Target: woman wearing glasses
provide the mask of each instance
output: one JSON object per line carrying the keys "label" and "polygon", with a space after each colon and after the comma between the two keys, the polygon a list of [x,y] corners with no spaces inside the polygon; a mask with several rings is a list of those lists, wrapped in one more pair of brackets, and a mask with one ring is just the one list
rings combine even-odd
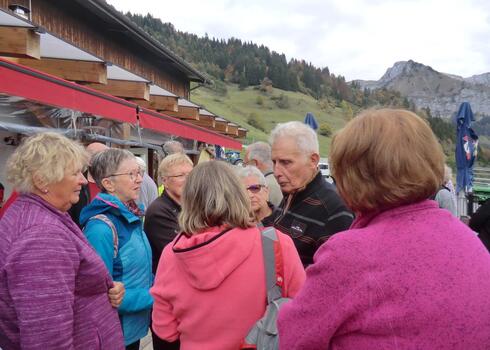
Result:
{"label": "woman wearing glasses", "polygon": [[142,228],[142,221],[143,211],[136,204],[139,194],[142,181],[142,173],[134,155],[128,151],[119,149],[110,149],[95,155],[92,159],[90,167],[90,172],[101,191],[89,205],[82,210],[80,217],[80,221],[83,226],[86,237],[103,260],[114,280],[124,283],[126,292],[118,311],[122,326],[126,349],[139,349],[139,340],[148,334],[150,316],[150,312],[153,302],[149,289],[152,284],[151,261],[151,249]]}
{"label": "woman wearing glasses", "polygon": [[268,220],[274,210],[274,206],[268,201],[269,195],[269,190],[266,179],[260,170],[253,166],[247,166],[243,168],[237,168],[239,177],[240,177],[250,199],[252,213],[255,223],[264,225],[265,226],[272,226],[272,221]]}

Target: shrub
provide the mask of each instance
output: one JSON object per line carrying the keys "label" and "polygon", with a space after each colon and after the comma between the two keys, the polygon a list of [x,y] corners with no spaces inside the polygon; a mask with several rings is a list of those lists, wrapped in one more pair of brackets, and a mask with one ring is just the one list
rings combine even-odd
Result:
{"label": "shrub", "polygon": [[333,130],[330,124],[326,122],[324,122],[320,124],[319,129],[319,134],[324,136],[329,137],[332,135],[333,131]]}
{"label": "shrub", "polygon": [[290,107],[288,96],[287,96],[282,93],[281,94],[277,100],[275,102],[277,106],[278,107],[282,109],[286,109]]}
{"label": "shrub", "polygon": [[254,112],[250,113],[247,119],[247,122],[250,126],[255,127],[255,128],[264,132],[267,132],[265,127],[263,119]]}
{"label": "shrub", "polygon": [[260,96],[257,96],[256,100],[256,104],[260,106],[263,106],[264,105],[264,101],[263,97],[259,95]]}

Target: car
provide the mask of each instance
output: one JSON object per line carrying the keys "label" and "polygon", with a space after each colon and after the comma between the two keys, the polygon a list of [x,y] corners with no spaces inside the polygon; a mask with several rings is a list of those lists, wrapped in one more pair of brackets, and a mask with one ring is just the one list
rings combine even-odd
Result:
{"label": "car", "polygon": [[319,161],[318,167],[322,175],[326,180],[327,182],[332,183],[333,183],[333,179],[330,174],[330,170],[328,160],[328,158],[320,158],[320,163]]}

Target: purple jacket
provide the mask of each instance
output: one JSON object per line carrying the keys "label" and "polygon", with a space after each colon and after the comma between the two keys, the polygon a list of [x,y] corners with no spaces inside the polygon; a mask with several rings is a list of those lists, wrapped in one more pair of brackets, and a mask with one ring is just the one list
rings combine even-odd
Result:
{"label": "purple jacket", "polygon": [[280,348],[290,350],[301,349],[314,350],[318,349],[353,350],[363,349],[390,350],[404,349],[431,350],[435,349],[456,350],[490,350],[490,255],[472,231],[447,211],[438,208],[435,201],[424,201],[420,203],[395,208],[369,217],[358,217],[349,230],[335,235],[317,250],[313,264],[306,270],[307,278],[303,287],[292,302],[284,306],[279,315]]}
{"label": "purple jacket", "polygon": [[112,282],[105,265],[88,243],[80,230],[73,222],[68,214],[60,212],[36,195],[21,195],[6,212],[0,223],[0,346],[3,350],[20,349],[124,349],[122,333],[116,310],[111,307],[107,294]]}

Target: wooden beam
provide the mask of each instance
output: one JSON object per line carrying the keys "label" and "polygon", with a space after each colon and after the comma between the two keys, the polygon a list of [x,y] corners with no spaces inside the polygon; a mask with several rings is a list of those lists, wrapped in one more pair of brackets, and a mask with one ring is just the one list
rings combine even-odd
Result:
{"label": "wooden beam", "polygon": [[33,29],[18,27],[0,27],[0,55],[12,57],[23,57],[40,59],[40,35],[32,30]]}
{"label": "wooden beam", "polygon": [[178,106],[178,112],[168,111],[164,113],[181,119],[192,120],[199,120],[199,108],[194,107],[182,106]]}
{"label": "wooden beam", "polygon": [[[128,140],[130,139],[131,131],[131,125],[128,123],[122,123],[117,129],[116,127],[112,137],[124,140]],[[113,144],[112,147],[119,148],[129,148],[128,146]]]}
{"label": "wooden beam", "polygon": [[211,129],[214,129],[215,127],[215,121],[214,117],[206,115],[201,115],[200,113],[199,118],[199,120],[189,120],[192,124],[197,125]]}
{"label": "wooden beam", "polygon": [[48,58],[43,58],[39,60],[24,58],[7,58],[10,60],[22,65],[24,65],[67,80],[79,82],[86,82],[103,84],[107,84],[107,70],[105,64],[102,62],[95,62]]}
{"label": "wooden beam", "polygon": [[132,101],[136,103],[142,107],[159,111],[166,113],[167,111],[174,112],[178,112],[178,97],[166,96],[154,95],[150,95],[150,100],[148,101],[136,100]]}
{"label": "wooden beam", "polygon": [[241,129],[239,127],[238,132],[238,137],[241,138],[245,138],[247,134],[247,130]]}
{"label": "wooden beam", "polygon": [[145,82],[139,82],[122,80],[118,80],[108,79],[106,85],[100,84],[89,83],[84,85],[102,92],[110,94],[118,97],[132,99],[144,100],[149,101],[150,97],[149,90],[149,84]]}
{"label": "wooden beam", "polygon": [[227,132],[228,122],[224,121],[220,121],[216,120],[215,123],[215,127],[216,131],[217,131],[221,133],[225,133]]}
{"label": "wooden beam", "polygon": [[228,124],[227,127],[227,131],[225,133],[228,135],[234,136],[238,136],[238,126],[236,125]]}

